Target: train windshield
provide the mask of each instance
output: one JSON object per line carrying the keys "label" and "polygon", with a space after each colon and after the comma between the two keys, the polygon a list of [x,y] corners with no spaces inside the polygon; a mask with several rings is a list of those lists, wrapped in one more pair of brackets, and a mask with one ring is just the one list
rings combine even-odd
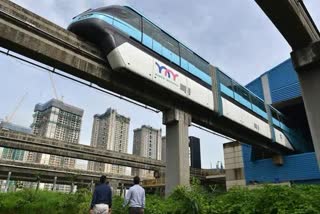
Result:
{"label": "train windshield", "polygon": [[88,16],[91,16],[87,18],[96,18],[104,21],[112,25],[116,28],[126,33],[133,38],[141,42],[142,37],[141,28],[141,16],[130,9],[118,6],[111,6],[113,7],[109,7],[99,8],[89,12]]}
{"label": "train windshield", "polygon": [[95,10],[95,12],[99,12],[108,14],[118,20],[118,19],[130,25],[140,31],[141,27],[141,16],[133,11],[129,9],[122,7],[106,7],[108,8],[104,8]]}

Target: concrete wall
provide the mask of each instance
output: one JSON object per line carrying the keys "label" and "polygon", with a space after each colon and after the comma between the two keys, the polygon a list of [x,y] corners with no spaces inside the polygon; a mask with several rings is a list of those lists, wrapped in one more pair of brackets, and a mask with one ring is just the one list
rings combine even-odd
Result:
{"label": "concrete wall", "polygon": [[240,143],[236,141],[236,142],[227,143],[223,145],[224,149],[225,170],[226,176],[226,185],[227,189],[229,189],[236,186],[245,186],[246,184],[244,170],[244,164],[243,160],[242,147]]}

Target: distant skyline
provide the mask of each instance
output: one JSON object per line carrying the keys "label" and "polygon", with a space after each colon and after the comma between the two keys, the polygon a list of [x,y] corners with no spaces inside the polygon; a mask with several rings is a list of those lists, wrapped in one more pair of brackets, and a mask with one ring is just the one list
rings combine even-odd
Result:
{"label": "distant skyline", "polygon": [[[48,0],[44,1],[24,0],[13,0],[18,4],[63,27],[67,27],[74,16],[88,9],[115,4],[126,4],[132,6],[144,14],[151,20],[167,31],[189,47],[194,51],[240,83],[246,84],[273,67],[290,57],[290,48],[281,35],[253,0],[231,0],[227,1],[209,0],[197,1],[191,0],[187,2],[182,0],[171,1],[167,0],[152,1],[130,0],[115,0],[105,1],[101,0],[81,1]],[[0,92],[0,118],[10,115],[23,95],[28,91],[28,94],[15,115],[12,122],[25,126],[31,126],[34,107],[37,103],[44,103],[54,97],[48,72],[39,69],[4,55],[0,55],[0,71],[1,77]],[[89,145],[93,121],[93,115],[103,113],[109,107],[116,109],[121,114],[131,118],[129,137],[129,153],[132,153],[133,129],[139,128],[143,125],[149,125],[157,129],[162,129],[164,135],[166,127],[162,125],[162,115],[150,111],[63,78],[53,74],[54,83],[59,97],[63,96],[66,103],[84,109],[83,123],[81,129],[80,143]],[[202,166],[208,169],[212,163],[214,167],[217,161],[223,161],[223,150],[222,145],[226,140],[195,128],[191,127],[188,135],[200,138],[201,142]],[[316,0],[304,0],[305,3],[318,26],[320,22],[320,2]]]}

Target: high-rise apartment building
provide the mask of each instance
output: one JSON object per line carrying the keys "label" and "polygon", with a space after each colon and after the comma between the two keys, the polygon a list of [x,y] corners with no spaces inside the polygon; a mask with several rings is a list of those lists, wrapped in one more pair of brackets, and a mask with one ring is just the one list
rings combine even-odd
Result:
{"label": "high-rise apartment building", "polygon": [[[106,150],[111,150],[113,151],[127,153],[128,148],[129,126],[130,122],[130,118],[126,117],[122,115],[118,114],[116,110],[109,108],[105,113],[100,115],[98,114],[94,115],[94,119],[93,124],[91,142],[91,146]],[[121,174],[126,174],[126,167],[113,165],[109,164],[99,163],[89,161],[88,166],[88,170],[99,171],[110,173]]]}
{"label": "high-rise apartment building", "polygon": [[[155,129],[150,126],[146,126],[144,124],[141,128],[137,129],[134,130],[133,149],[133,154],[138,156],[161,160],[161,152],[162,144],[161,133],[161,129]],[[144,178],[153,178],[154,174],[153,175],[153,171],[140,169],[132,169],[132,174],[133,176],[137,175]]]}
{"label": "high-rise apartment building", "polygon": [[192,168],[196,168],[201,169],[201,156],[200,143],[200,139],[196,137],[192,136],[189,137],[189,142],[190,160],[190,165]]}
{"label": "high-rise apartment building", "polygon": [[[82,109],[72,106],[61,101],[56,99],[52,99],[44,104],[38,104],[35,106],[34,115],[33,114],[34,120],[32,126],[32,130],[35,135],[37,135],[62,141],[72,144],[78,144],[79,142],[80,131],[83,113],[84,112]],[[28,161],[35,162],[57,166],[70,168],[74,168],[75,164],[75,159],[53,155],[41,154],[33,152],[29,152]]]}
{"label": "high-rise apartment building", "polygon": [[[4,148],[0,148],[0,158],[10,160],[22,161],[26,161],[28,155],[28,151],[18,149]],[[18,125],[8,122],[3,121],[1,122],[0,123],[0,129],[18,132],[29,134],[33,133],[31,132],[33,131],[29,128]]]}

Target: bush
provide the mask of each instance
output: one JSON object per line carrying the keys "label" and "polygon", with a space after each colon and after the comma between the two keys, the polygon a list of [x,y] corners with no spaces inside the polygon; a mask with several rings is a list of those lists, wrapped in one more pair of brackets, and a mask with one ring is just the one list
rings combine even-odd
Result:
{"label": "bush", "polygon": [[[287,213],[294,214],[311,214],[320,213],[320,204],[318,200],[320,197],[320,186],[314,185],[298,185],[293,187],[283,186],[264,186],[256,189],[250,190],[246,188],[235,188],[226,193],[222,193],[205,189],[196,183],[190,187],[178,187],[167,199],[154,195],[147,195],[145,214],[258,214],[262,213],[279,214],[283,214]],[[28,190],[27,189],[18,192],[0,193],[0,213],[12,214],[17,213],[31,213],[46,213],[51,214],[55,213],[59,214],[66,213],[88,213],[92,194],[87,190],[80,190],[74,194],[67,194],[55,192]],[[112,209],[114,214],[123,214],[128,213],[128,209],[122,207],[123,199],[116,195],[113,199],[113,205]]]}
{"label": "bush", "polygon": [[280,213],[278,214],[286,213],[295,214],[310,213],[320,213],[320,206],[317,202],[320,195],[320,186],[313,185],[305,186],[300,186],[300,185],[292,187],[286,186],[275,186],[267,185],[260,188],[250,190],[246,188],[236,188],[231,190],[227,193],[222,195],[215,199],[212,205],[210,213],[234,213],[245,214],[268,213],[273,214]]}

